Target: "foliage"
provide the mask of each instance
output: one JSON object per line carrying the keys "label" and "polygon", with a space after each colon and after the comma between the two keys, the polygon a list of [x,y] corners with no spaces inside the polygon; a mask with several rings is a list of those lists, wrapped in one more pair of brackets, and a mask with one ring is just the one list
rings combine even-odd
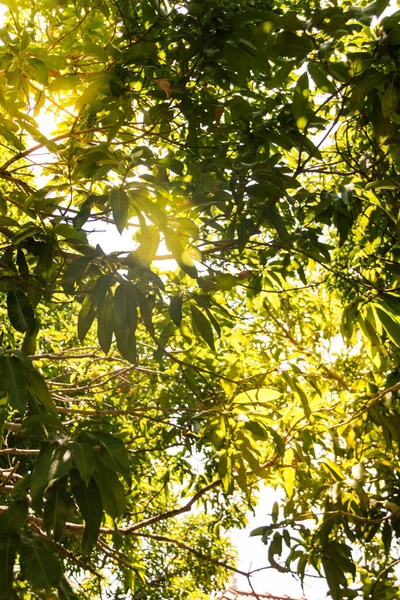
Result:
{"label": "foliage", "polygon": [[[399,79],[400,13],[378,19],[389,2],[275,2],[262,0],[188,2],[100,0],[96,3],[3,0],[4,25],[0,32],[0,113],[2,153],[0,211],[2,309],[0,415],[3,443],[1,451],[0,598],[8,598],[156,598],[206,597],[234,571],[234,554],[223,534],[231,527],[244,525],[245,508],[254,506],[259,481],[285,489],[286,501],[274,507],[270,522],[255,532],[268,546],[268,567],[282,571],[325,576],[333,599],[391,599],[395,596],[400,528],[399,456],[400,322],[398,218],[400,145]],[[121,236],[113,251],[104,252],[106,242]]]}

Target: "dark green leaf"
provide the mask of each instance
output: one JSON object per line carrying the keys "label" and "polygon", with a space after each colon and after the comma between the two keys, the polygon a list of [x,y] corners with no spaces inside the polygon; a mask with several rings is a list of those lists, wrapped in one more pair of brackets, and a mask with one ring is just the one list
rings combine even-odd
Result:
{"label": "dark green leaf", "polygon": [[10,600],[13,596],[12,590],[13,586],[13,573],[16,556],[20,542],[20,537],[17,535],[4,535],[0,534],[0,600]]}
{"label": "dark green leaf", "polygon": [[206,316],[195,306],[191,303],[191,309],[192,321],[197,330],[203,339],[204,339],[211,349],[215,351],[214,339],[213,334],[212,328],[210,323]]}
{"label": "dark green leaf", "polygon": [[318,88],[324,93],[334,94],[336,91],[336,89],[332,82],[328,78],[326,74],[322,68],[317,64],[309,61],[307,69],[315,83]]}
{"label": "dark green leaf", "polygon": [[170,316],[173,322],[178,326],[180,326],[182,319],[182,313],[183,297],[184,296],[180,295],[179,296],[173,297],[170,302],[169,311]]}
{"label": "dark green leaf", "polygon": [[111,292],[109,292],[106,297],[101,303],[98,308],[97,323],[97,335],[100,347],[106,355],[111,347],[114,326],[113,305],[113,297]]}
{"label": "dark green leaf", "polygon": [[62,572],[61,566],[53,550],[41,546],[39,541],[36,542],[26,539],[21,542],[20,553],[20,561],[22,574],[23,578],[29,581],[33,587],[48,590],[58,585],[61,578]]}
{"label": "dark green leaf", "polygon": [[8,395],[9,402],[13,408],[24,414],[26,410],[28,399],[28,393],[25,372],[22,364],[18,357],[2,355],[0,358],[0,364],[3,376],[3,383]]}
{"label": "dark green leaf", "polygon": [[103,513],[103,508],[99,489],[94,479],[90,479],[87,487],[79,475],[78,470],[71,470],[71,489],[81,512],[85,525],[81,547],[82,554],[89,554],[95,545],[98,537]]}
{"label": "dark green leaf", "polygon": [[93,448],[87,443],[82,443],[74,442],[72,445],[72,452],[74,461],[78,469],[81,478],[87,486],[94,469],[95,465],[93,452]]}
{"label": "dark green leaf", "polygon": [[41,374],[35,369],[32,367],[25,370],[25,374],[27,379],[29,392],[33,395],[38,399],[45,409],[47,411],[57,416],[57,409],[48,389],[45,381]]}
{"label": "dark green leaf", "polygon": [[126,498],[124,488],[114,470],[108,468],[103,464],[99,464],[99,468],[95,472],[93,476],[99,488],[103,505],[105,511],[111,518],[116,519],[122,516],[124,513],[126,505]]}
{"label": "dark green leaf", "polygon": [[295,58],[299,60],[304,59],[312,49],[312,43],[309,37],[304,34],[300,36],[290,31],[285,31],[278,34],[274,44],[274,50],[278,56],[282,56],[290,58]]}
{"label": "dark green leaf", "polygon": [[108,466],[112,470],[116,471],[122,474],[129,483],[130,477],[130,466],[129,457],[125,446],[121,439],[115,436],[101,432],[96,432],[92,434],[101,442],[100,458],[104,464]]}
{"label": "dark green leaf", "polygon": [[31,477],[31,486],[32,506],[36,511],[40,511],[43,504],[43,496],[47,487],[57,480],[65,476],[72,466],[72,454],[68,447],[61,445],[61,446],[53,444],[48,447],[39,457],[36,462]]}
{"label": "dark green leaf", "polygon": [[43,522],[45,530],[49,533],[53,533],[55,541],[59,541],[63,533],[65,524],[68,518],[69,513],[73,504],[71,499],[67,492],[66,486],[67,482],[67,478],[65,477],[54,482],[54,483],[48,490],[46,494],[46,500],[44,504],[43,517]]}
{"label": "dark green leaf", "polygon": [[95,284],[92,293],[93,305],[97,308],[104,301],[109,290],[114,277],[111,273],[106,275],[100,275]]}
{"label": "dark green leaf", "polygon": [[23,276],[29,275],[29,267],[26,260],[24,251],[22,249],[18,249],[17,254],[17,262],[19,273]]}
{"label": "dark green leaf", "polygon": [[19,534],[20,531],[25,523],[28,512],[28,505],[27,501],[18,501],[11,505],[4,511],[0,515],[0,536],[5,536]]}
{"label": "dark green leaf", "polygon": [[78,316],[78,337],[81,342],[84,339],[90,328],[92,324],[95,317],[95,309],[93,305],[92,296],[89,294],[87,294],[84,299],[81,309]]}
{"label": "dark green leaf", "polygon": [[137,360],[137,356],[136,339],[134,331],[127,329],[122,329],[116,328],[115,332],[117,347],[122,357],[129,361],[132,364],[136,364]]}
{"label": "dark green leaf", "polygon": [[20,290],[9,291],[7,295],[7,308],[10,321],[13,327],[18,331],[23,333],[28,332],[33,330],[35,326],[35,317],[33,309],[26,295]]}
{"label": "dark green leaf", "polygon": [[[73,221],[73,227],[77,230],[81,229],[88,219],[89,219],[93,202],[93,197],[89,196],[83,203],[79,210],[78,214],[74,217]],[[62,78],[57,78],[59,79],[54,81],[60,81]]]}
{"label": "dark green leaf", "polygon": [[118,329],[125,330],[135,331],[137,326],[137,301],[134,287],[131,283],[125,282],[116,287],[114,298],[113,309],[115,323]]}
{"label": "dark green leaf", "polygon": [[150,303],[145,295],[139,288],[135,288],[135,295],[137,299],[140,309],[141,317],[144,324],[148,332],[152,335],[154,335],[154,326],[152,320],[152,309]]}

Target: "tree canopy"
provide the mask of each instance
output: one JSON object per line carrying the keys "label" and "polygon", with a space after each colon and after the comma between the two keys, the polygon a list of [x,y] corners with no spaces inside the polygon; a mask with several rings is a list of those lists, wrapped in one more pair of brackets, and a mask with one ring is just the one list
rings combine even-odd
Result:
{"label": "tree canopy", "polygon": [[[391,600],[396,594],[400,528],[400,356],[399,171],[400,163],[400,12],[385,17],[388,0],[352,5],[346,0],[208,0],[196,1],[139,0],[2,0],[4,22],[0,32],[0,253],[1,278],[0,419],[3,440],[0,452],[0,599],[59,598],[205,599],[223,586],[235,568],[235,553],[225,536],[229,528],[244,526],[246,509],[256,505],[259,482],[285,489],[285,500],[275,504],[268,523],[254,532],[266,545],[266,566],[283,572],[326,577],[332,599]],[[121,236],[113,252],[104,252],[100,231],[108,240]]]}

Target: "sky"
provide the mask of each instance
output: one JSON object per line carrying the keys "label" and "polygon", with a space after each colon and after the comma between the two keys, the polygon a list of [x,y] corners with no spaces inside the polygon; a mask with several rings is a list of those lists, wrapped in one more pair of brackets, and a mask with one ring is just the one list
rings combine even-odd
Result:
{"label": "sky", "polygon": [[[274,595],[287,595],[296,599],[304,597],[308,600],[323,600],[326,596],[328,589],[325,580],[314,578],[306,578],[304,584],[304,592],[298,579],[290,574],[280,573],[273,569],[265,569],[268,565],[268,546],[263,544],[260,537],[250,537],[251,531],[258,527],[268,525],[271,521],[270,514],[275,501],[279,501],[283,496],[283,492],[276,491],[268,486],[263,486],[260,490],[260,498],[254,514],[247,513],[248,525],[244,530],[234,530],[230,532],[230,537],[239,551],[237,568],[244,571],[263,569],[252,576],[252,585],[255,591],[259,593],[267,592]],[[236,576],[235,586],[241,590],[250,590],[246,577],[241,576]]]}

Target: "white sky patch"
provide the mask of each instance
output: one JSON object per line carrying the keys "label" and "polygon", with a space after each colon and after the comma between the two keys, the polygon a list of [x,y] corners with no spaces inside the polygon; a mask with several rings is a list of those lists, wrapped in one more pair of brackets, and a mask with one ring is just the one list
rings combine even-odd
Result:
{"label": "white sky patch", "polygon": [[[247,515],[249,525],[243,530],[234,530],[229,532],[231,539],[238,549],[239,555],[237,567],[244,571],[263,569],[253,575],[251,580],[256,593],[268,593],[279,596],[286,595],[300,599],[303,595],[301,584],[294,576],[271,569],[265,569],[268,565],[268,546],[261,541],[261,537],[249,537],[252,530],[258,527],[269,525],[271,521],[270,514],[275,501],[280,502],[284,497],[284,491],[262,486],[260,490],[260,498],[254,516],[250,511]],[[328,590],[325,580],[313,577],[305,578],[304,594],[308,600],[321,600],[326,597]],[[246,577],[237,575],[235,579],[237,587],[242,590],[250,590]],[[317,575],[314,571],[313,576]]]}

